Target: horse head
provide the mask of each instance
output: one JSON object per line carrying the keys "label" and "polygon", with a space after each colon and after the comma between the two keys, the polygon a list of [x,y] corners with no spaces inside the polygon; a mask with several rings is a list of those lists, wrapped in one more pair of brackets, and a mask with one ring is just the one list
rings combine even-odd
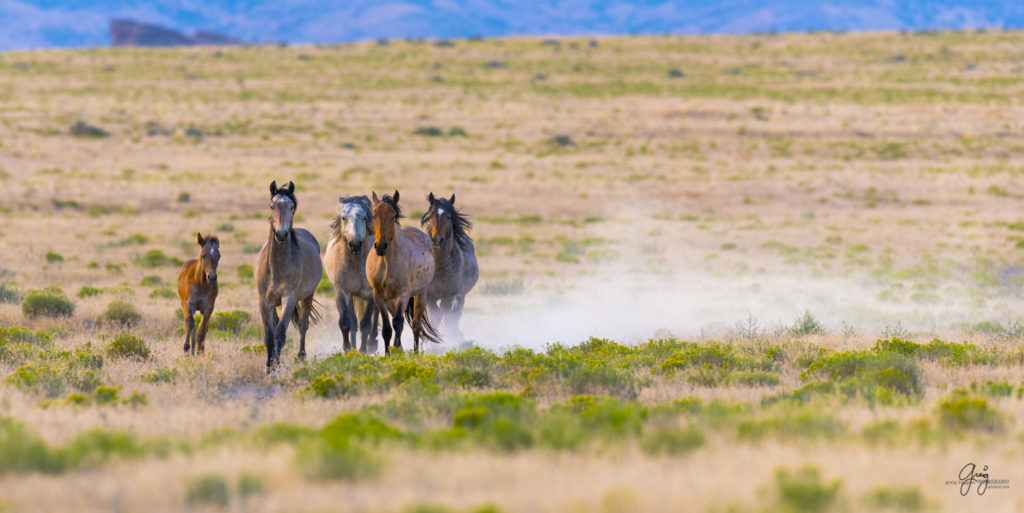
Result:
{"label": "horse head", "polygon": [[219,243],[219,238],[215,235],[211,235],[207,237],[203,237],[201,233],[197,233],[197,240],[198,244],[201,248],[200,260],[208,281],[213,282],[217,282],[217,270],[220,258]]}
{"label": "horse head", "polygon": [[374,205],[374,232],[376,239],[374,246],[377,256],[384,256],[390,243],[392,242],[395,236],[395,232],[398,226],[398,221],[402,216],[400,207],[398,206],[399,196],[397,189],[392,196],[384,195],[382,199],[378,198],[376,192],[372,192],[372,198]]}
{"label": "horse head", "polygon": [[297,205],[297,201],[294,194],[295,187],[293,182],[289,182],[287,186],[280,188],[277,187],[276,180],[270,184],[271,202],[270,206],[272,213],[270,220],[275,240],[279,244],[284,244],[288,239],[290,231],[291,233],[294,215]]}

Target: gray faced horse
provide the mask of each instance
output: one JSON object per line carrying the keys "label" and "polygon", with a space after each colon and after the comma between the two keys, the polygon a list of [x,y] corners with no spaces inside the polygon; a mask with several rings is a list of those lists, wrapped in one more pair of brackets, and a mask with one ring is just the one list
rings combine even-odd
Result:
{"label": "gray faced horse", "polygon": [[375,242],[373,228],[373,207],[369,197],[363,196],[338,197],[337,214],[330,223],[331,235],[323,260],[325,269],[333,285],[339,317],[339,326],[343,336],[344,351],[354,350],[358,336],[360,341],[359,350],[365,353],[375,353],[377,349],[377,329],[378,324],[372,289],[367,279],[365,270],[367,257]]}
{"label": "gray faced horse", "polygon": [[[275,181],[270,184],[271,204],[270,228],[267,240],[257,256],[255,269],[257,286],[260,297],[260,311],[264,327],[268,374],[273,372],[280,363],[280,354],[286,339],[286,332],[290,320],[295,322],[300,332],[298,358],[305,359],[305,338],[311,316],[314,323],[320,317],[314,308],[314,294],[323,272],[320,257],[319,244],[309,231],[292,226],[297,203],[294,193],[294,184],[290,181],[286,187],[278,188]],[[284,305],[279,318],[276,307]]]}
{"label": "gray faced horse", "polygon": [[465,297],[477,282],[479,273],[474,245],[467,232],[472,226],[470,219],[454,207],[455,194],[450,199],[436,198],[431,192],[427,197],[429,206],[421,221],[432,241],[432,250],[435,266],[434,278],[427,290],[427,301],[431,317],[437,320],[441,332],[447,340],[462,340],[462,334],[459,328],[459,323],[465,302]]}

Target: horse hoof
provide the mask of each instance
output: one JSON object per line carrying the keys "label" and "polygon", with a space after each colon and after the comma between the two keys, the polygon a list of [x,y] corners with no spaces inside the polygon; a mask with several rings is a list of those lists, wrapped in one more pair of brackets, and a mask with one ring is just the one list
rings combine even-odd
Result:
{"label": "horse hoof", "polygon": [[299,352],[296,357],[298,361],[303,361],[303,363],[306,359],[306,354],[303,350],[302,352]]}
{"label": "horse hoof", "polygon": [[184,352],[187,353],[189,352],[190,348],[189,344],[185,344],[184,347]]}

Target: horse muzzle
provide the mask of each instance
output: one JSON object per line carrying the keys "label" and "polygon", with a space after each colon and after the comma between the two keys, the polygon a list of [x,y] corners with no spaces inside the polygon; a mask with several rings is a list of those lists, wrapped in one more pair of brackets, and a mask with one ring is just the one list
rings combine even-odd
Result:
{"label": "horse muzzle", "polygon": [[211,273],[207,273],[207,277],[208,281],[212,282],[216,282],[217,280],[217,275],[216,271]]}
{"label": "horse muzzle", "polygon": [[444,242],[445,238],[444,236],[437,236],[432,238],[433,246],[436,248],[441,248]]}
{"label": "horse muzzle", "polygon": [[375,251],[378,256],[384,256],[386,252],[388,245],[387,243],[375,243],[374,246]]}
{"label": "horse muzzle", "polygon": [[354,241],[348,243],[349,252],[353,255],[359,255],[361,252],[363,244],[362,241]]}
{"label": "horse muzzle", "polygon": [[283,244],[287,242],[288,238],[288,231],[275,231],[274,236],[275,242],[278,244]]}

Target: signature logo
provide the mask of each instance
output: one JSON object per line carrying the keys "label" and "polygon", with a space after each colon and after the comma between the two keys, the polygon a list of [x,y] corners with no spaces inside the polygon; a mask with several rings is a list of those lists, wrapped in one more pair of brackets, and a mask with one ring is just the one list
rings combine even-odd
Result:
{"label": "signature logo", "polygon": [[958,476],[960,485],[960,495],[965,496],[969,494],[974,486],[977,485],[976,490],[978,496],[984,495],[989,486],[989,479],[988,466],[984,465],[979,473],[974,463],[967,463],[960,471]]}

